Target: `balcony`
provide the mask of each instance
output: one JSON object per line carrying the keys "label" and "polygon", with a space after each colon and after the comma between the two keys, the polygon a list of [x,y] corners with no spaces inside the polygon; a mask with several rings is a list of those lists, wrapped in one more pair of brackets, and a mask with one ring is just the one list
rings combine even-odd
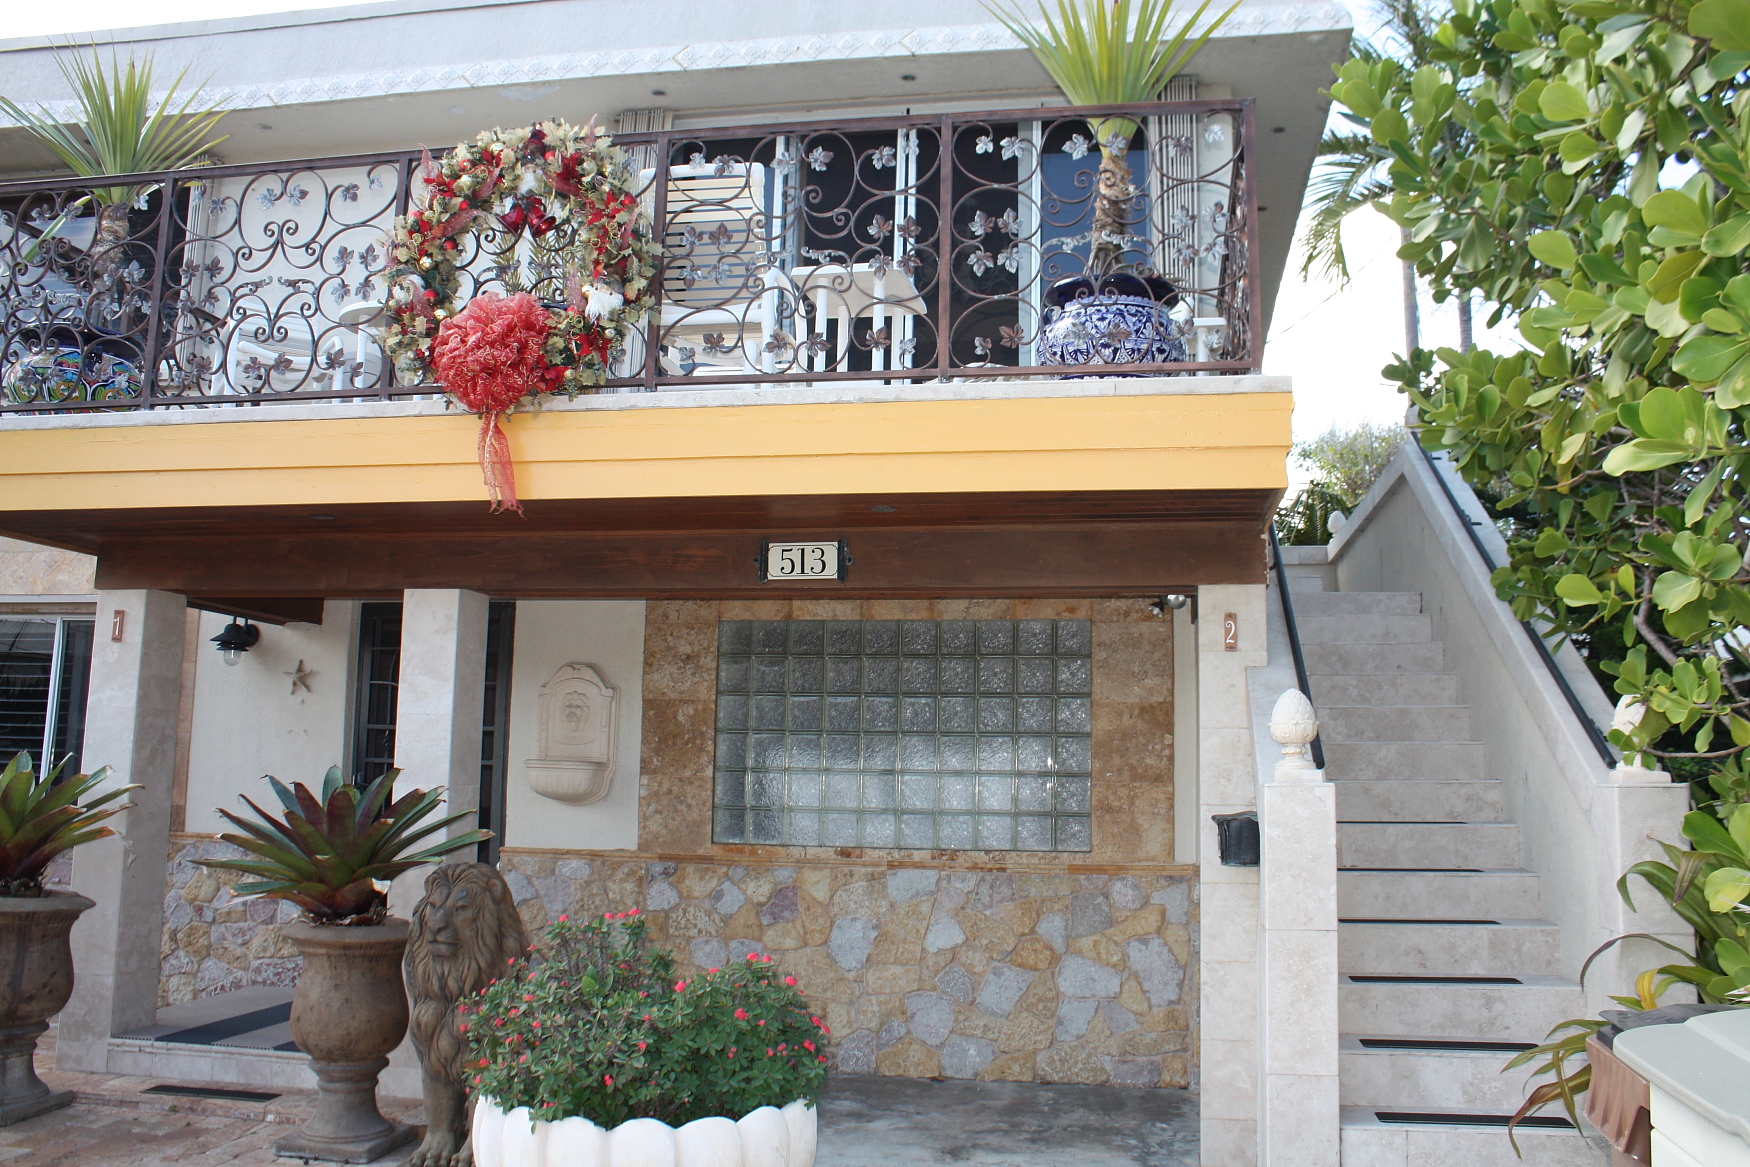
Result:
{"label": "balcony", "polygon": [[[607,393],[769,386],[904,385],[1113,374],[1251,374],[1260,368],[1262,313],[1252,103],[1218,100],[1085,109],[1034,109],[616,135],[640,165],[636,181],[664,252],[659,305],[640,341],[617,355]],[[0,414],[231,408],[277,403],[373,403],[438,395],[441,385],[399,382],[376,339],[384,301],[385,231],[419,193],[417,151],[223,167],[112,179],[0,183]],[[1162,276],[1176,291],[1149,364],[1112,361],[1134,335],[1120,328],[1081,337],[1094,359],[1071,368],[1043,363],[1039,342],[1051,286],[1086,271],[1095,242],[1115,248],[1127,269]],[[559,300],[564,227],[537,240],[487,228],[469,238],[471,293],[521,285],[546,300]],[[1120,113],[1135,126],[1126,157],[1133,176],[1119,231],[1094,239],[1101,152],[1087,118]],[[88,196],[93,187],[131,189],[126,215],[101,223]]]}

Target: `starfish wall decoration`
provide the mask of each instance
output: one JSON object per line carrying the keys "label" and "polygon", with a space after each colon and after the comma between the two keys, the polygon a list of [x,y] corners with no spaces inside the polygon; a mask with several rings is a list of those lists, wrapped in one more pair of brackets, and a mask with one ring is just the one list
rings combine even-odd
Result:
{"label": "starfish wall decoration", "polygon": [[315,670],[306,669],[304,661],[300,659],[293,670],[283,671],[282,675],[288,676],[291,680],[290,694],[295,695],[300,686],[307,692],[311,692],[309,678],[315,675]]}

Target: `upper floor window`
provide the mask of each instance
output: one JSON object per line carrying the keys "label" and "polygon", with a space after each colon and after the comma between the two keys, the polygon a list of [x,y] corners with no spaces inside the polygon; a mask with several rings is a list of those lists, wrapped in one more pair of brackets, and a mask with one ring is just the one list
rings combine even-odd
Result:
{"label": "upper floor window", "polygon": [[1085,851],[1091,849],[1091,624],[1090,620],[722,621],[719,626],[714,839],[718,842],[982,850]]}

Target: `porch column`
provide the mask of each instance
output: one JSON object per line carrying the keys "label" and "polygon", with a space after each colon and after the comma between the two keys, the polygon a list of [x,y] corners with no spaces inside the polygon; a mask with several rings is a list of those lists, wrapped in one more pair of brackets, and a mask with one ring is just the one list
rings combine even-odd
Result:
{"label": "porch column", "polygon": [[185,628],[186,598],[163,590],[100,591],[97,603],[97,633],[93,648],[83,758],[85,767],[112,766],[111,785],[138,784],[143,788],[131,794],[132,809],[108,821],[119,835],[80,846],[73,853],[73,888],[96,902],[71,931],[76,981],[73,995],[58,1021],[57,1066],[62,1069],[105,1072],[109,1037],[155,1024],[160,976],[160,954]]}
{"label": "porch column", "polygon": [[[410,589],[404,592],[395,751],[396,764],[404,773],[397,790],[447,788],[444,814],[477,809],[481,766],[483,694],[489,600],[485,594],[466,590]],[[451,827],[452,836],[474,828],[476,824],[467,819]],[[473,855],[457,853],[457,860],[472,860]]]}
{"label": "porch column", "polygon": [[1261,764],[1258,797],[1261,838],[1260,897],[1261,938],[1260,959],[1261,988],[1260,1161],[1262,1167],[1337,1167],[1340,1156],[1336,790],[1314,766],[1306,748],[1319,731],[1311,703],[1304,694],[1292,688],[1282,694],[1271,715],[1268,731],[1283,753],[1267,771]]}
{"label": "porch column", "polygon": [[[1229,1167],[1255,1167],[1258,1147],[1259,987],[1258,868],[1220,865],[1217,830],[1211,816],[1256,810],[1257,772],[1246,670],[1268,662],[1265,588],[1261,585],[1200,586],[1196,629],[1197,677],[1198,852],[1201,935],[1199,949],[1199,1062],[1202,1074],[1200,1121],[1203,1160]],[[1235,616],[1230,638],[1226,615]]]}

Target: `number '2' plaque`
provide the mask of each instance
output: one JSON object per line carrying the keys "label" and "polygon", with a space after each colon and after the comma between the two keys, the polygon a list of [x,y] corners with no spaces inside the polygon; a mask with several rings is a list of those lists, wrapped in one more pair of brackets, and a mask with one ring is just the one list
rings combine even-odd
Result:
{"label": "number '2' plaque", "polygon": [[782,580],[843,580],[851,560],[845,540],[833,541],[785,542],[766,541],[762,545],[760,564],[761,579],[769,581]]}

